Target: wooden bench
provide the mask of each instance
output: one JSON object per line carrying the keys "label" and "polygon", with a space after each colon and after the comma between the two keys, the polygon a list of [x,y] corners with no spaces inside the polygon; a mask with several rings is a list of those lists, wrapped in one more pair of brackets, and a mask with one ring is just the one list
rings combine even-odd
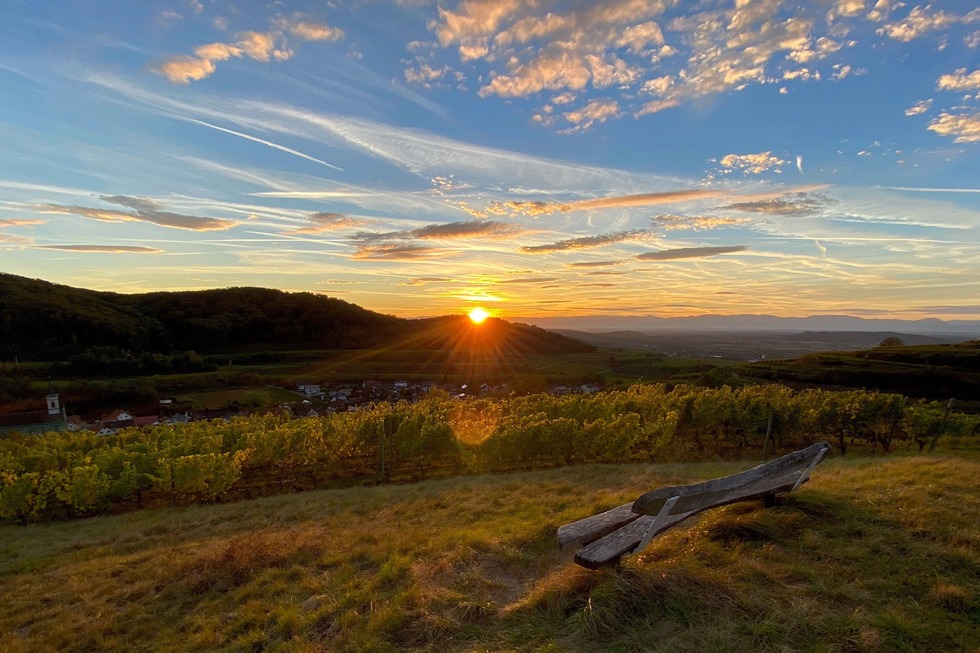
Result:
{"label": "wooden bench", "polygon": [[590,569],[619,563],[622,556],[642,551],[655,536],[698,513],[711,508],[762,497],[771,506],[776,494],[792,491],[808,480],[809,474],[831,448],[827,442],[821,442],[740,473],[690,485],[665,487],[648,492],[634,501],[593,516],[561,526],[556,533],[560,549],[576,545],[584,546],[575,555],[575,563]]}

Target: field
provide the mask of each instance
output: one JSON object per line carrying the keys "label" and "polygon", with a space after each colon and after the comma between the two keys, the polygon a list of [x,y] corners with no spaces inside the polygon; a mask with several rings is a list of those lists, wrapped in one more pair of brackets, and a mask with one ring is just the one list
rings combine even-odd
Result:
{"label": "field", "polygon": [[230,504],[146,511],[70,522],[0,528],[0,650],[5,651],[559,651],[975,651],[980,644],[980,462],[973,453],[954,456],[830,459],[816,469],[811,482],[772,509],[748,503],[715,510],[665,535],[618,570],[590,572],[572,565],[570,553],[556,551],[553,534],[560,524],[627,501],[653,486],[701,480],[747,468],[749,462],[658,465],[593,465],[497,476],[466,477],[407,485],[306,492]]}

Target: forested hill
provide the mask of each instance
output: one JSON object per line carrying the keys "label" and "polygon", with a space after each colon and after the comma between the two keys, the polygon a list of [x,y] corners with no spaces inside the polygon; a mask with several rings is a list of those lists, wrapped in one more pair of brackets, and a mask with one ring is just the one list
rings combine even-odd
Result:
{"label": "forested hill", "polygon": [[[369,311],[351,303],[311,293],[288,293],[276,290],[248,287],[195,291],[124,294],[88,290],[0,273],[0,359],[43,360],[62,360],[93,347],[115,347],[136,352],[166,352],[192,350],[202,353],[264,347],[288,347],[325,349],[352,349],[401,346],[413,342],[433,348],[452,348],[460,346],[446,325],[453,322],[434,320],[406,320]],[[499,334],[527,353],[589,350],[582,343],[535,328],[495,321],[492,329],[504,330]]]}

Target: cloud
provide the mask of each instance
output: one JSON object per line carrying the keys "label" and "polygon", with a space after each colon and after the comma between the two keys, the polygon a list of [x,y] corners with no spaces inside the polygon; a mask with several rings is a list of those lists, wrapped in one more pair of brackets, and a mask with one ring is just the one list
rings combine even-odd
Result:
{"label": "cloud", "polygon": [[644,261],[662,261],[695,258],[709,257],[722,254],[740,252],[749,249],[745,246],[725,246],[721,247],[704,247],[682,248],[664,250],[653,252],[646,252],[635,256],[636,259]]}
{"label": "cloud", "polygon": [[149,199],[124,196],[100,196],[101,201],[124,206],[135,210],[131,212],[109,209],[72,205],[46,204],[35,207],[39,212],[55,214],[70,214],[91,219],[109,222],[146,222],[165,227],[196,231],[207,231],[226,230],[239,224],[238,222],[226,219],[185,215],[163,211],[162,205]]}
{"label": "cloud", "polygon": [[980,112],[969,114],[952,114],[943,112],[940,116],[931,122],[927,128],[942,136],[953,136],[955,143],[980,142]]}
{"label": "cloud", "polygon": [[912,105],[912,106],[905,110],[904,114],[907,116],[913,116],[922,114],[926,112],[931,108],[933,101],[932,99],[927,99],[925,100],[919,101]]}
{"label": "cloud", "polygon": [[399,285],[410,286],[424,286],[430,283],[444,283],[455,282],[456,279],[449,277],[417,277]]}
{"label": "cloud", "polygon": [[33,249],[41,249],[91,253],[131,253],[154,254],[162,253],[165,251],[157,248],[141,246],[94,245],[36,245]]}
{"label": "cloud", "polygon": [[556,277],[525,277],[523,278],[516,278],[499,280],[494,283],[499,284],[533,284],[550,283],[560,280]]}
{"label": "cloud", "polygon": [[[558,3],[553,0],[462,0],[444,3],[429,26],[437,42],[412,51],[432,71],[444,71],[446,56],[454,56],[480,83],[479,96],[509,99],[551,94],[552,102],[534,110],[532,121],[568,133],[585,130],[603,121],[588,116],[600,114],[607,121],[629,114],[640,117],[713,94],[739,91],[751,85],[772,84],[784,79],[836,80],[865,72],[844,61],[857,41],[848,34],[867,34],[866,20],[879,23],[878,35],[906,42],[932,32],[980,21],[980,9],[958,14],[937,10],[930,5],[912,8],[903,18],[893,20],[892,13],[907,5],[889,0],[833,0],[817,3],[786,3],[781,0],[681,3],[682,13],[678,16],[677,3],[666,0],[605,0],[601,2]],[[980,33],[966,39],[968,46],[980,42]],[[588,97],[590,91],[603,91],[603,100]],[[829,70],[816,64],[830,60]]]}
{"label": "cloud", "polygon": [[623,264],[623,261],[614,261],[611,260],[607,261],[592,261],[569,263],[565,265],[570,268],[590,268],[614,266]]}
{"label": "cloud", "polygon": [[486,213],[497,215],[523,215],[534,216],[581,211],[656,205],[697,200],[721,196],[724,192],[698,189],[699,190],[689,190],[617,196],[567,202],[552,202],[519,200],[515,201],[491,201]]}
{"label": "cloud", "polygon": [[11,226],[31,226],[44,224],[48,221],[37,219],[0,219],[0,228]]}
{"label": "cloud", "polygon": [[904,42],[909,42],[933,31],[947,28],[958,23],[967,24],[980,21],[980,10],[974,10],[962,16],[941,11],[932,11],[932,5],[926,5],[925,7],[917,6],[913,8],[905,18],[899,21],[885,25],[877,30],[878,35],[886,35],[890,38]]}
{"label": "cloud", "polygon": [[473,221],[429,225],[413,230],[380,233],[362,232],[355,235],[353,239],[364,242],[376,242],[390,240],[431,239],[455,239],[478,238],[498,240],[508,239],[526,233],[527,229],[515,224],[491,221],[477,220]]}
{"label": "cloud", "polygon": [[340,29],[323,24],[303,21],[292,25],[288,28],[290,33],[302,39],[310,41],[336,41],[344,38],[344,31]]}
{"label": "cloud", "polygon": [[608,119],[617,117],[621,115],[619,103],[614,100],[594,100],[581,109],[567,112],[563,116],[566,121],[572,123],[573,127],[566,129],[563,133],[572,133],[589,129],[595,123],[603,123]]}
{"label": "cloud", "polygon": [[667,214],[655,216],[651,220],[654,226],[667,231],[690,230],[701,231],[715,229],[721,227],[749,223],[748,219],[713,216],[687,216]]}
{"label": "cloud", "polygon": [[591,271],[583,273],[586,276],[624,276],[627,274],[625,272],[613,271]]}
{"label": "cloud", "polygon": [[918,307],[914,309],[910,309],[911,311],[927,313],[942,314],[980,314],[980,305],[974,304],[972,305],[954,305],[926,306]]}
{"label": "cloud", "polygon": [[33,243],[33,239],[28,237],[18,236],[2,233],[0,233],[0,243],[4,243],[12,245],[28,245]]}
{"label": "cloud", "polygon": [[288,44],[287,33],[305,41],[336,41],[345,37],[342,30],[324,24],[300,20],[296,14],[290,19],[280,18],[272,21],[273,29],[267,32],[245,31],[237,34],[234,41],[229,43],[214,42],[197,46],[194,50],[194,56],[180,55],[172,57],[155,67],[153,71],[164,76],[173,83],[184,84],[205,79],[216,71],[216,63],[234,58],[249,58],[259,62],[286,61],[294,55]]}
{"label": "cloud", "polygon": [[350,258],[360,260],[375,260],[408,261],[443,258],[458,254],[460,250],[456,250],[401,244],[383,244],[379,245],[363,245]]}
{"label": "cloud", "polygon": [[525,246],[521,248],[521,252],[532,254],[550,253],[560,251],[588,249],[601,247],[621,242],[643,240],[653,236],[652,232],[645,230],[633,230],[607,234],[603,234],[564,240],[551,244],[532,246]]}
{"label": "cloud", "polygon": [[780,215],[801,217],[817,213],[832,201],[827,198],[820,196],[809,196],[805,194],[799,194],[795,197],[789,198],[778,198],[750,201],[737,202],[721,207],[722,210],[732,210],[773,215]]}
{"label": "cloud", "polygon": [[215,72],[216,68],[213,62],[207,59],[197,59],[186,56],[178,56],[167,60],[152,70],[166,77],[170,82],[185,84],[203,79]]}
{"label": "cloud", "polygon": [[939,77],[937,84],[937,90],[954,91],[969,91],[980,90],[980,69],[967,73],[967,68],[961,68],[956,70],[954,74],[945,74]]}
{"label": "cloud", "polygon": [[782,166],[788,165],[788,161],[773,155],[771,151],[750,154],[727,154],[719,160],[725,174],[736,170],[757,175],[769,171],[781,172]]}
{"label": "cloud", "polygon": [[355,219],[340,213],[324,212],[312,213],[307,219],[312,223],[308,226],[298,228],[284,232],[291,234],[317,234],[354,228],[361,227],[366,223],[363,220]]}

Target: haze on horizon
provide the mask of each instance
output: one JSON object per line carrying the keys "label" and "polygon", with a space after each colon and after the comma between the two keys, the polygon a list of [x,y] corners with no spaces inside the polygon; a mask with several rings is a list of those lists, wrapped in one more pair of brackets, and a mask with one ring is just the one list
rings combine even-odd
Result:
{"label": "haze on horizon", "polygon": [[495,316],[847,315],[902,319],[978,319],[980,307],[980,12],[971,1],[900,4],[882,0],[709,2],[696,5],[660,0],[556,1],[481,0],[278,3],[172,0],[148,4],[113,1],[91,6],[74,3],[11,3],[0,26],[0,271],[86,288],[124,292],[254,286],[326,293],[379,312],[407,317],[465,312],[482,305]]}

